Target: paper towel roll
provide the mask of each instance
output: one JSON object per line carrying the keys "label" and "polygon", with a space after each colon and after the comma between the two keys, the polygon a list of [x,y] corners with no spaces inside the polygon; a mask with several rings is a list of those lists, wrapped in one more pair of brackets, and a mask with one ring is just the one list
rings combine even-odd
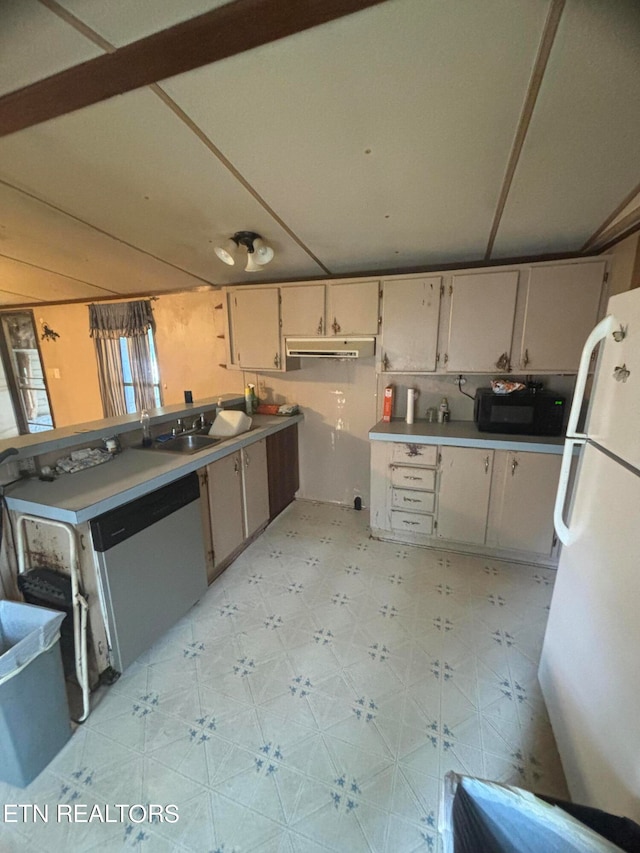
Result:
{"label": "paper towel roll", "polygon": [[407,392],[407,405],[406,424],[413,424],[414,420],[414,410],[415,392],[413,388],[409,388]]}

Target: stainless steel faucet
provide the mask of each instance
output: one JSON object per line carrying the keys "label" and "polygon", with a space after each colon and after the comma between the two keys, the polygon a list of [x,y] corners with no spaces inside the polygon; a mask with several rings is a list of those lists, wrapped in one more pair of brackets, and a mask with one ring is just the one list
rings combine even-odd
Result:
{"label": "stainless steel faucet", "polygon": [[194,419],[190,428],[187,428],[182,418],[177,419],[176,426],[172,428],[172,435],[177,436],[183,434],[192,434],[200,431],[204,431],[210,425],[202,412],[198,417]]}
{"label": "stainless steel faucet", "polygon": [[193,431],[204,431],[209,425],[204,415],[204,413],[200,413],[198,417],[193,421],[192,428]]}

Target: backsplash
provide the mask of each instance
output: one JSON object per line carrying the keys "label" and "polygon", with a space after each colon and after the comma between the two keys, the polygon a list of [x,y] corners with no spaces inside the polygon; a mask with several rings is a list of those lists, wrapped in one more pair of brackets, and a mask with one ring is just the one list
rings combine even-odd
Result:
{"label": "backsplash", "polygon": [[[419,392],[415,405],[415,420],[425,420],[427,408],[433,407],[437,409],[443,397],[447,397],[452,420],[473,420],[474,395],[477,388],[488,387],[497,374],[487,375],[466,375],[466,383],[461,387],[465,394],[461,393],[455,381],[458,377],[451,375],[439,375],[435,376],[383,374],[378,377],[378,397],[380,401],[377,421],[382,417],[382,396],[385,386],[394,385],[394,398],[393,417],[405,419],[407,402],[407,388],[414,388]],[[548,375],[527,377],[533,381],[541,381],[545,387],[567,397],[567,416],[575,384],[575,376]],[[526,381],[524,377],[508,375],[511,380]]]}

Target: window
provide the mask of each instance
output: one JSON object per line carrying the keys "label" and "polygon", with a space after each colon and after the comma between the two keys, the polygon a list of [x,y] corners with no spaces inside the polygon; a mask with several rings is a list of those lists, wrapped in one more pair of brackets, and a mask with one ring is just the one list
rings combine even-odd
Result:
{"label": "window", "polygon": [[95,345],[100,389],[105,417],[112,417],[137,412],[162,405],[157,360],[153,334],[154,323],[150,300],[89,305],[90,333]]}
{"label": "window", "polygon": [[7,385],[14,411],[16,423],[20,434],[35,433],[53,429],[54,421],[34,324],[33,315],[29,310],[21,312],[3,313],[1,317],[0,352],[4,366]]}
{"label": "window", "polygon": [[[136,404],[135,385],[132,372],[131,361],[132,355],[130,351],[130,339],[120,336],[119,341],[122,366],[122,375],[126,408],[127,413],[135,413],[137,409]],[[152,380],[154,400],[154,407],[162,406],[160,387],[159,372],[152,329],[148,329],[147,335],[149,350],[149,357]]]}

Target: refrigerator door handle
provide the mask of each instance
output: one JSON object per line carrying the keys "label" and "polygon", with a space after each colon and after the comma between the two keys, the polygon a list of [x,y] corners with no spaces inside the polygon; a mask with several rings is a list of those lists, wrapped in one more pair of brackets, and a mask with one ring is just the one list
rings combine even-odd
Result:
{"label": "refrigerator door handle", "polygon": [[569,480],[571,471],[571,467],[574,447],[584,445],[586,440],[582,438],[567,438],[564,445],[562,461],[554,509],[554,524],[556,532],[562,544],[566,546],[570,545],[575,541],[576,535],[576,531],[570,529],[564,520],[563,513],[566,501]]}
{"label": "refrigerator door handle", "polygon": [[587,434],[577,432],[577,426],[584,398],[585,388],[591,362],[591,356],[596,345],[606,338],[609,333],[614,333],[614,340],[619,340],[615,336],[614,329],[618,327],[622,328],[620,322],[612,315],[608,315],[593,328],[584,345],[581,356],[573,399],[567,427],[567,437],[586,439]]}

